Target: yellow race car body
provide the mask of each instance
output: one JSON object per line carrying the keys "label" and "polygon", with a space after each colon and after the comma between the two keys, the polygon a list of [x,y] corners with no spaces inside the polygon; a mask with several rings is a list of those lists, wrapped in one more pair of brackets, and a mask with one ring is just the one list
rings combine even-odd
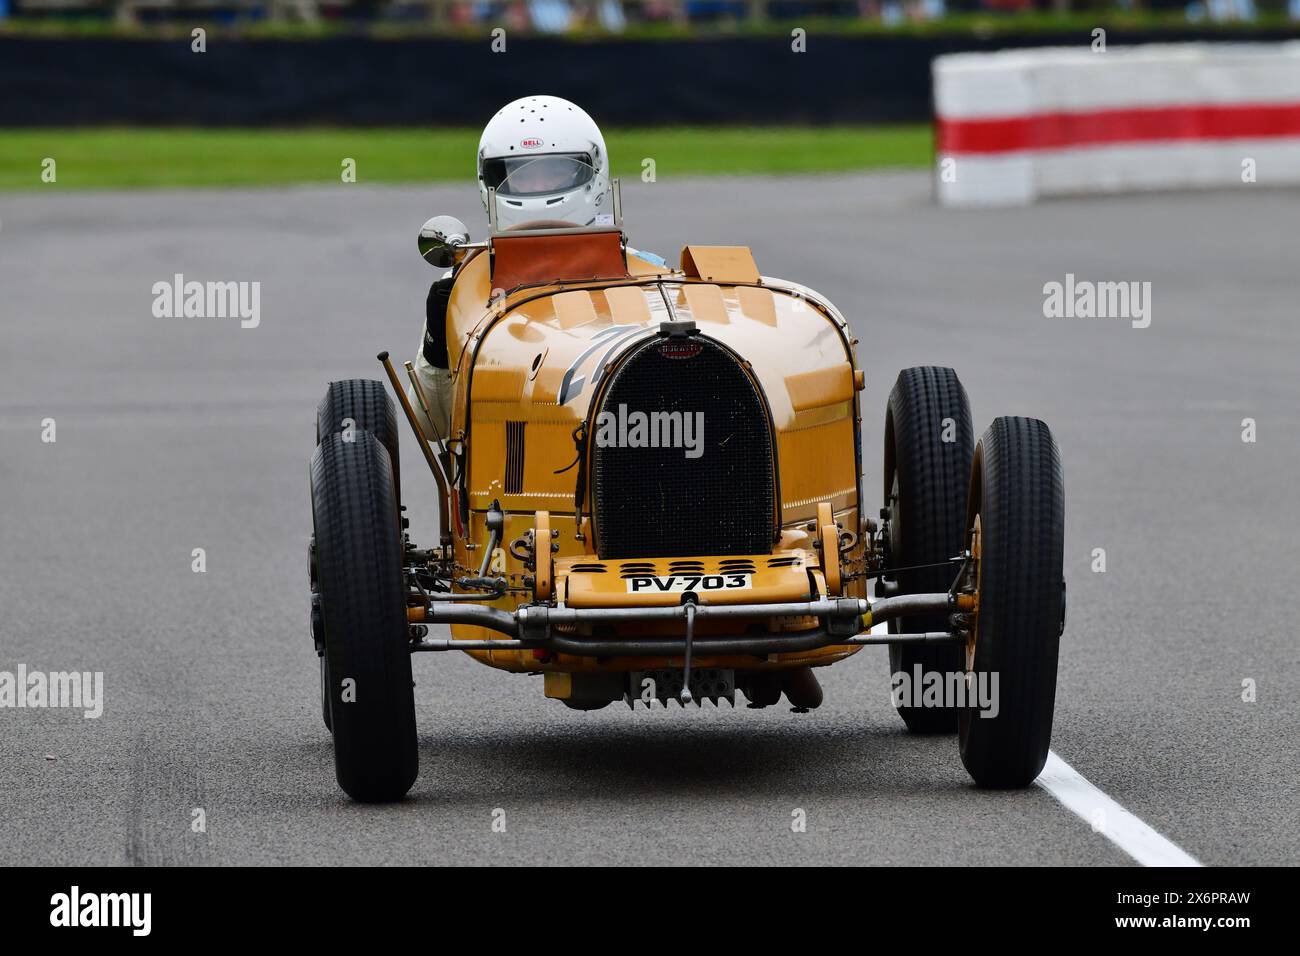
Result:
{"label": "yellow race car body", "polygon": [[[460,467],[450,506],[456,563],[467,571],[482,564],[488,511],[497,502],[505,514],[505,543],[534,529],[538,512],[546,512],[554,535],[553,582],[536,595],[568,608],[673,607],[691,599],[701,605],[778,605],[841,597],[865,598],[860,522],[859,372],[849,329],[833,307],[802,287],[761,277],[747,248],[686,247],[678,269],[657,266],[619,248],[625,274],[593,281],[571,273],[546,282],[502,289],[502,272],[525,276],[556,236],[516,238],[508,258],[482,250],[460,266],[447,317],[454,393],[450,443]],[[700,620],[696,667],[764,670],[833,663],[858,649],[834,644],[769,655],[709,653],[710,635],[815,629],[816,617]],[[564,697],[569,673],[682,667],[682,655],[595,656],[512,648],[467,651],[484,663],[507,670],[548,673],[547,693]],[[489,575],[506,575],[512,589],[490,604],[510,613],[535,599],[530,570],[503,544],[488,560]],[[605,630],[613,640],[681,635],[681,622],[630,621]],[[819,509],[838,524],[831,582],[824,566]],[[563,238],[608,247],[573,257],[608,261],[614,232]],[[484,626],[453,624],[454,639],[481,642],[500,636]],[[664,436],[670,448],[651,447]]]}

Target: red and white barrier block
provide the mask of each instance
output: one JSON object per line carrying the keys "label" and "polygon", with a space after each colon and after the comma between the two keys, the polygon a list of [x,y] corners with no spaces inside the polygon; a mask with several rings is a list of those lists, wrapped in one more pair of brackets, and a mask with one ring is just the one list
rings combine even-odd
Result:
{"label": "red and white barrier block", "polygon": [[1192,44],[1139,46],[1095,52],[1086,46],[939,56],[933,63],[936,134],[936,194],[944,205],[1003,205],[1027,203],[1043,196],[1233,186],[1254,182],[1268,186],[1300,184],[1300,42],[1274,44]]}

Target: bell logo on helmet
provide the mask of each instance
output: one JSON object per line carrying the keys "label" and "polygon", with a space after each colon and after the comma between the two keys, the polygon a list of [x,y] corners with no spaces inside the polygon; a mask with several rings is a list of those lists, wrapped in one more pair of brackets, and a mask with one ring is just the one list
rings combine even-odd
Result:
{"label": "bell logo on helmet", "polygon": [[536,137],[529,137],[521,140],[520,143],[521,148],[528,149],[536,149],[541,147],[544,145],[544,141],[540,138]]}

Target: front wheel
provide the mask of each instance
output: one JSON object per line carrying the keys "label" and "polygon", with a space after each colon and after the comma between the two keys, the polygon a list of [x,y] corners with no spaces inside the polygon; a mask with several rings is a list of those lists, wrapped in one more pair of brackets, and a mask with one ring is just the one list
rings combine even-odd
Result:
{"label": "front wheel", "polygon": [[1059,641],[1064,627],[1063,535],[1064,523],[1064,490],[1059,452],[1050,430],[1041,420],[1005,416],[994,421],[975,449],[967,514],[969,548],[973,556],[977,604],[966,652],[966,698],[959,714],[959,742],[962,761],[977,785],[993,788],[1017,788],[1029,785],[1043,768],[1049,749],[1054,706]]}
{"label": "front wheel", "polygon": [[332,732],[331,699],[332,695],[330,691],[331,683],[328,670],[328,659],[323,653],[320,657],[321,701],[322,718],[327,730]]}
{"label": "front wheel", "polygon": [[[946,592],[951,587],[958,568],[945,563],[962,551],[966,499],[971,470],[973,434],[968,397],[954,370],[942,367],[915,367],[902,370],[889,397],[886,417],[884,494],[886,499],[891,569],[920,568],[908,571],[897,570],[877,585],[876,595]],[[961,670],[961,650],[950,645],[890,645],[889,652],[891,682],[904,678],[918,688],[937,676],[940,687]],[[953,733],[959,724],[956,708],[946,701],[935,707],[896,700],[896,709],[912,733]],[[906,629],[921,631],[948,630],[947,615],[939,614],[907,618]],[[894,634],[903,629],[900,621],[890,621],[889,630]]]}
{"label": "front wheel", "polygon": [[317,410],[317,445],[328,435],[343,434],[350,440],[357,431],[368,431],[375,435],[388,453],[399,500],[401,491],[398,428],[394,404],[383,383],[377,380],[351,379],[330,382]]}
{"label": "front wheel", "polygon": [[371,432],[358,431],[349,442],[340,434],[325,434],[312,459],[311,476],[316,566],[326,659],[324,664],[338,783],[354,799],[365,803],[398,800],[411,788],[418,771],[417,737],[402,562],[402,541],[392,468],[387,450]]}

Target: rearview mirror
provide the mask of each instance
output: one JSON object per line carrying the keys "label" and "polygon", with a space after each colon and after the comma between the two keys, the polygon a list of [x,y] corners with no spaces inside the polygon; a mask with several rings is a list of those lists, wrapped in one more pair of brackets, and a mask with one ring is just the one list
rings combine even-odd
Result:
{"label": "rearview mirror", "polygon": [[459,220],[450,216],[436,216],[427,220],[421,228],[418,238],[418,248],[421,256],[431,265],[438,268],[450,268],[454,263],[457,250],[470,242],[467,227]]}

